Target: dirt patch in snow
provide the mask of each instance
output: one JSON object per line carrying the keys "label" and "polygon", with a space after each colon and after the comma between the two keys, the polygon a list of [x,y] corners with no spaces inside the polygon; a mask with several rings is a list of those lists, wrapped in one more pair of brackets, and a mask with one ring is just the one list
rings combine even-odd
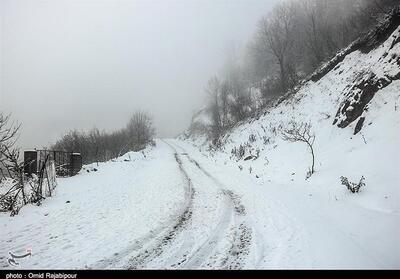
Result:
{"label": "dirt patch in snow", "polygon": [[242,205],[240,201],[240,197],[234,193],[230,190],[223,190],[224,195],[226,195],[229,197],[233,204],[234,208],[236,214],[244,216],[245,214],[246,216],[246,211],[244,206]]}
{"label": "dirt patch in snow", "polygon": [[235,270],[243,268],[243,265],[247,256],[249,255],[250,251],[250,246],[252,238],[252,230],[245,223],[241,223],[238,228],[235,228],[232,245],[231,246],[226,257],[222,262],[222,268],[227,269],[235,269]]}

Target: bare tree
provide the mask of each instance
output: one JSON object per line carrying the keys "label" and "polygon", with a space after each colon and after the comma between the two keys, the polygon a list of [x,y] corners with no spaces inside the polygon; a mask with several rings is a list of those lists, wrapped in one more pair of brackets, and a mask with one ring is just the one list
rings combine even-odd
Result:
{"label": "bare tree", "polygon": [[[232,118],[236,122],[242,121],[249,115],[249,111],[252,109],[251,104],[250,95],[248,90],[249,84],[245,72],[243,68],[241,59],[239,56],[239,50],[235,44],[231,44],[226,50],[225,55],[225,60],[222,77],[223,77],[223,81],[220,85],[220,102],[221,114],[224,115],[224,112]],[[225,129],[228,125],[223,125]]]}
{"label": "bare tree", "polygon": [[294,18],[294,9],[290,2],[280,4],[270,13],[269,17],[264,17],[260,22],[258,32],[259,39],[264,45],[264,49],[271,53],[276,58],[279,68],[282,90],[286,90],[288,85],[289,77],[289,73],[288,71],[290,67],[289,55],[294,43],[294,29],[295,25]]}
{"label": "bare tree", "polygon": [[14,122],[9,122],[11,121],[10,119],[11,115],[4,115],[0,111],[0,141],[1,147],[0,145],[1,150],[6,147],[11,148],[15,143],[17,139],[17,134],[20,128],[20,124],[18,124]]}
{"label": "bare tree", "polygon": [[241,90],[243,91],[238,92],[234,95],[232,95],[232,99],[229,103],[229,109],[230,113],[234,119],[235,122],[239,122],[247,118],[250,114],[252,107],[250,96],[245,90]]}
{"label": "bare tree", "polygon": [[4,115],[0,111],[0,170],[1,174],[0,178],[4,178],[6,171],[8,177],[12,178],[16,175],[17,167],[13,164],[18,161],[19,153],[19,149],[13,148],[18,138],[18,132],[21,125],[11,121],[10,115]]}
{"label": "bare tree", "polygon": [[142,111],[138,111],[133,114],[126,127],[127,134],[128,138],[128,145],[132,151],[138,151],[144,148],[153,138],[155,131],[153,127],[152,118],[149,113]]}
{"label": "bare tree", "polygon": [[306,143],[310,150],[312,157],[312,164],[310,172],[311,175],[315,172],[314,167],[315,158],[313,146],[315,139],[315,134],[311,132],[311,124],[309,123],[299,123],[292,121],[289,124],[289,128],[283,130],[282,133],[282,139],[286,141],[293,142],[302,142]]}
{"label": "bare tree", "polygon": [[229,85],[227,81],[223,81],[220,85],[220,96],[221,116],[221,122],[223,129],[225,129],[229,127],[231,123],[230,124],[229,109],[229,100],[230,90]]}
{"label": "bare tree", "polygon": [[304,10],[304,33],[307,39],[304,40],[306,48],[310,51],[310,56],[312,63],[313,68],[317,67],[319,63],[323,60],[325,56],[324,51],[324,45],[322,36],[322,26],[326,21],[326,12],[325,14],[326,5],[324,5],[324,1],[306,0],[300,2],[302,5],[302,10]]}
{"label": "bare tree", "polygon": [[218,139],[222,132],[222,126],[223,126],[222,122],[221,109],[220,94],[221,84],[218,78],[216,77],[212,77],[208,82],[207,86],[205,90],[207,92],[209,100],[208,109],[211,116],[212,123],[211,128],[211,135],[214,140]]}
{"label": "bare tree", "polygon": [[5,207],[6,210],[11,210],[12,214],[17,214],[20,207],[16,204],[20,196],[22,197],[22,203],[25,204],[28,202],[25,194],[24,185],[23,163],[19,163],[19,156],[20,154],[19,149],[14,146],[18,138],[18,133],[21,125],[14,122],[11,122],[10,115],[4,115],[0,111],[0,181],[8,177],[13,180],[13,185],[5,194],[0,196],[1,209]]}

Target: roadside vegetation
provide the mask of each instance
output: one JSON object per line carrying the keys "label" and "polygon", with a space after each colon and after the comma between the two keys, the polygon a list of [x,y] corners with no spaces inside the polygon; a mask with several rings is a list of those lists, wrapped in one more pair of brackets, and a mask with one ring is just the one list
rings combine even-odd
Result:
{"label": "roadside vegetation", "polygon": [[152,118],[148,112],[138,111],[133,113],[125,127],[116,131],[110,133],[94,128],[87,132],[82,132],[75,130],[71,130],[61,137],[50,149],[64,151],[81,153],[83,161],[86,164],[96,162],[104,162],[122,155],[129,151],[140,151],[150,144],[154,144],[153,138],[155,134]]}

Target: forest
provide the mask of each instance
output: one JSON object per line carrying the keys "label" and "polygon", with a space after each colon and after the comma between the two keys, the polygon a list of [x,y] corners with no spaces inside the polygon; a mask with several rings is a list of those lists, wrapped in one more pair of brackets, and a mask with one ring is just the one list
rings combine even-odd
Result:
{"label": "forest", "polygon": [[204,110],[211,120],[211,129],[192,122],[191,133],[208,133],[217,145],[219,137],[236,124],[254,115],[280,97],[295,90],[300,81],[304,80],[319,67],[331,59],[341,49],[347,46],[366,32],[372,27],[383,21],[385,13],[399,3],[394,0],[340,0],[336,1],[324,0],[285,0],[276,5],[272,11],[260,19],[254,33],[252,40],[243,49],[231,44],[226,50],[221,73],[210,78],[205,89],[208,100]]}

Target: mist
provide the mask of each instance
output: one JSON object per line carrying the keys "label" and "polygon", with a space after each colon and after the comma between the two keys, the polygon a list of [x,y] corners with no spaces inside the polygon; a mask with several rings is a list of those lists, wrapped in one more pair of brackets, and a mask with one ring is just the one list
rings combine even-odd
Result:
{"label": "mist", "polygon": [[69,1],[60,0],[52,1],[1,0],[1,77],[0,110],[12,114],[13,119],[22,123],[19,145],[24,148],[41,147],[52,143],[65,132],[72,129],[85,130],[96,127],[102,130],[113,131],[124,126],[133,111],[140,109],[152,113],[158,137],[172,137],[181,132],[189,125],[192,113],[198,108],[204,98],[204,87],[210,75],[220,70],[221,58],[228,44],[234,43],[243,47],[253,33],[260,17],[271,9],[276,0],[177,0],[93,1],[89,0]]}

